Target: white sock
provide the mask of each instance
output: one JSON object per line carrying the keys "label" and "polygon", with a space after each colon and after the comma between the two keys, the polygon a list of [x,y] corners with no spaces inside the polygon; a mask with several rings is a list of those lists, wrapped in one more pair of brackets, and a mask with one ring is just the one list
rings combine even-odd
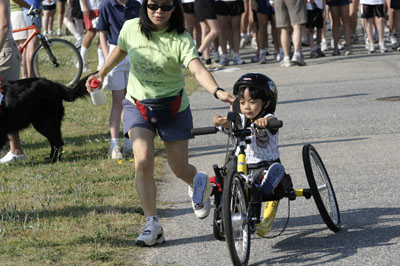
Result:
{"label": "white sock", "polygon": [[119,138],[110,138],[110,149],[113,149],[115,146],[119,146]]}
{"label": "white sock", "polygon": [[81,48],[80,53],[82,58],[83,64],[84,65],[88,64],[86,62],[86,57],[88,49],[89,48],[87,48],[82,45]]}
{"label": "white sock", "polygon": [[102,67],[105,61],[104,56],[102,51],[103,50],[99,48],[97,49],[98,59],[98,65],[97,70],[100,70]]}
{"label": "white sock", "polygon": [[83,37],[82,35],[77,32],[74,34],[74,37],[78,40],[82,41]]}
{"label": "white sock", "polygon": [[146,222],[152,221],[153,220],[155,225],[160,225],[157,214],[156,216],[154,216],[146,217]]}

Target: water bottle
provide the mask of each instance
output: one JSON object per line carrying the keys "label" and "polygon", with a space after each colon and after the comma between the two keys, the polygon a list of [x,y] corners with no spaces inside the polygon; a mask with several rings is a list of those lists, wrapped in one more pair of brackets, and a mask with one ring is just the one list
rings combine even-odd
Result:
{"label": "water bottle", "polygon": [[90,93],[93,105],[101,105],[105,103],[105,96],[104,92],[100,87],[99,89],[100,83],[101,82],[97,79],[92,79],[90,82],[90,87],[96,89],[91,92]]}

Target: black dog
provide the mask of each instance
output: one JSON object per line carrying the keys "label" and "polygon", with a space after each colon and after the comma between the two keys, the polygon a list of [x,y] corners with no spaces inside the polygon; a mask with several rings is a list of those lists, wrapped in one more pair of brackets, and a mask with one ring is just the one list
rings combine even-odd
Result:
{"label": "black dog", "polygon": [[32,124],[35,129],[49,140],[51,148],[50,159],[53,163],[61,158],[61,153],[64,143],[62,139],[61,129],[61,125],[64,114],[64,110],[63,101],[73,102],[78,98],[85,98],[88,94],[85,85],[88,75],[77,83],[73,88],[69,88],[61,84],[42,78],[31,78],[14,81],[2,81],[2,85],[4,100],[1,104],[0,109],[0,151],[8,140],[7,133],[16,133]]}

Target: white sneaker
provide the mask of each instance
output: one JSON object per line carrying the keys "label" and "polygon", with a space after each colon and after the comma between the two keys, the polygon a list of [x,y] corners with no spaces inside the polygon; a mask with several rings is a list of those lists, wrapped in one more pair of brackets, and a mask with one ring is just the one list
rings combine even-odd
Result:
{"label": "white sneaker", "polygon": [[370,46],[369,44],[368,54],[371,54],[375,52],[375,46],[376,45],[372,44]]}
{"label": "white sneaker", "polygon": [[387,49],[384,42],[383,42],[379,44],[380,52],[382,53],[386,53],[387,51]]}
{"label": "white sneaker", "polygon": [[24,154],[19,155],[15,155],[10,150],[4,157],[0,159],[0,163],[2,164],[6,164],[18,161],[27,160],[27,155],[23,153]]}
{"label": "white sneaker", "polygon": [[[206,218],[209,214],[211,207],[211,202],[209,198],[202,204],[195,204],[192,199],[192,208],[197,218],[202,219]],[[189,185],[188,187],[188,194],[191,199],[193,198],[193,190]]]}
{"label": "white sneaker", "polygon": [[108,155],[113,159],[120,159],[124,158],[123,153],[122,155],[121,148],[118,146],[114,146],[111,150],[111,147],[108,151]]}
{"label": "white sneaker", "polygon": [[253,37],[251,41],[251,48],[257,50],[258,46],[257,41],[257,39]]}
{"label": "white sneaker", "polygon": [[287,58],[282,58],[284,59],[280,62],[280,66],[283,67],[289,67],[294,66],[294,65],[289,58],[285,59]]}
{"label": "white sneaker", "polygon": [[60,37],[62,36],[62,32],[61,29],[58,29],[56,34],[59,38]]}
{"label": "white sneaker", "polygon": [[189,192],[189,196],[192,195],[192,206],[196,216],[201,219],[206,218],[209,214],[211,205],[209,198],[212,192],[212,187],[206,174],[202,172],[198,172],[195,176],[193,182],[193,190],[189,187],[188,194]]}
{"label": "white sneaker", "polygon": [[327,39],[325,39],[321,41],[321,50],[324,52],[329,50],[328,44],[326,40]]}
{"label": "white sneaker", "polygon": [[157,244],[161,244],[165,242],[165,238],[163,230],[160,224],[159,223],[155,223],[154,220],[152,220],[147,222],[141,230],[141,233],[136,240],[136,245],[142,246],[146,246],[148,247],[153,246]]}

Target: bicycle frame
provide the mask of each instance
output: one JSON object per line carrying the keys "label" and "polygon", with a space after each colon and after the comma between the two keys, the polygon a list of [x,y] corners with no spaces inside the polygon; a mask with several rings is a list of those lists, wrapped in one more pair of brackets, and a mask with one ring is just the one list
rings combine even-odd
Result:
{"label": "bicycle frame", "polygon": [[34,25],[18,29],[13,30],[13,33],[25,31],[32,29],[34,30],[21,46],[19,46],[19,50],[21,54],[22,54],[24,50],[28,44],[35,36],[35,35],[39,34],[39,30],[37,29],[36,25],[32,24]]}

